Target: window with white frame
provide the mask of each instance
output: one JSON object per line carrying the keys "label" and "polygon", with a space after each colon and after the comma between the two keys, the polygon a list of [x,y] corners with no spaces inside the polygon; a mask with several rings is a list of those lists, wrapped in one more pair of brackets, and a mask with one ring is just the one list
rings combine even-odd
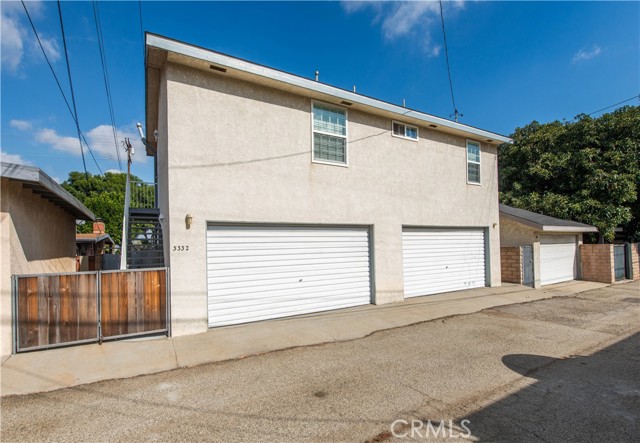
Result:
{"label": "window with white frame", "polygon": [[345,109],[344,109],[321,103],[313,102],[312,106],[313,112],[313,160],[316,161],[333,163],[347,165],[347,114]]}
{"label": "window with white frame", "polygon": [[392,135],[398,137],[405,138],[413,140],[418,140],[418,129],[417,127],[404,124],[393,121],[392,124]]}
{"label": "window with white frame", "polygon": [[481,150],[479,142],[467,141],[467,182],[473,184],[481,184],[480,165],[480,156]]}

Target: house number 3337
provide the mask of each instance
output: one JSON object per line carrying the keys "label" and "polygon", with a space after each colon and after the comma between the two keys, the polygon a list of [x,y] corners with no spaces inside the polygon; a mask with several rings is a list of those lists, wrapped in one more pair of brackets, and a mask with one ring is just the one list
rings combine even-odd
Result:
{"label": "house number 3337", "polygon": [[174,245],[173,247],[173,251],[189,251],[189,246],[187,245]]}

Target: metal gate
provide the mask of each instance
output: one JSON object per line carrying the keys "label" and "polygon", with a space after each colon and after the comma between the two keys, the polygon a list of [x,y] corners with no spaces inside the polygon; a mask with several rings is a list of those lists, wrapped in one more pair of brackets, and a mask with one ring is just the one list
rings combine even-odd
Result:
{"label": "metal gate", "polygon": [[523,277],[523,283],[525,286],[534,287],[534,271],[533,250],[532,246],[522,246],[522,255]]}
{"label": "metal gate", "polygon": [[28,351],[129,337],[159,333],[168,333],[169,304],[168,299],[168,275],[167,268],[154,269],[25,275],[13,275],[13,324],[14,352]]}
{"label": "metal gate", "polygon": [[618,245],[614,245],[614,262],[615,280],[621,280],[626,278],[626,263],[625,244],[620,244]]}

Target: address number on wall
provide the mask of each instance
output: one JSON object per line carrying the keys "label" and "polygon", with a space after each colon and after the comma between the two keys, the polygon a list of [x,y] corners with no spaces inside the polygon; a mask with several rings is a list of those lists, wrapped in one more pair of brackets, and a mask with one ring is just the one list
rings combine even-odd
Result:
{"label": "address number on wall", "polygon": [[189,246],[187,245],[174,245],[173,247],[173,251],[179,252],[184,251],[189,251]]}

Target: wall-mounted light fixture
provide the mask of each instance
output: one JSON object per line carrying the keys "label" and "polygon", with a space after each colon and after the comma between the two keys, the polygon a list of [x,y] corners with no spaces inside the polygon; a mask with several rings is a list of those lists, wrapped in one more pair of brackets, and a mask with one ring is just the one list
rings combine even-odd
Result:
{"label": "wall-mounted light fixture", "polygon": [[185,221],[186,229],[190,229],[193,219],[192,215],[191,214],[187,214],[185,217]]}

